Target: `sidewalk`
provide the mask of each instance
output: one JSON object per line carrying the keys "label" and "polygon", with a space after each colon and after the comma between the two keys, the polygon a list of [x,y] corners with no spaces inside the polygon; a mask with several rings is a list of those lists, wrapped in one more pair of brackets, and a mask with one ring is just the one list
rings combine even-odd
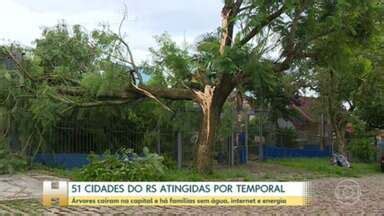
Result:
{"label": "sidewalk", "polygon": [[25,199],[40,199],[42,194],[42,187],[43,181],[48,180],[57,180],[61,178],[30,172],[25,174],[5,175],[0,175],[0,201],[6,200]]}

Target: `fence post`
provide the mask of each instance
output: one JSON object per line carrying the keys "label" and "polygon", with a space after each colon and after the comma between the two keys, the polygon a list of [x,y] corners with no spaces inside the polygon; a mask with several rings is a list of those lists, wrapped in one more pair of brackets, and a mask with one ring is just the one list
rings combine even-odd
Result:
{"label": "fence post", "polygon": [[249,125],[249,115],[247,111],[246,115],[245,130],[245,162],[247,165],[248,161],[249,151],[248,144],[249,140],[248,139],[249,133],[248,129]]}
{"label": "fence post", "polygon": [[177,167],[180,169],[182,166],[182,139],[181,133],[179,130],[177,133]]}
{"label": "fence post", "polygon": [[234,159],[235,154],[233,153],[235,153],[234,150],[235,150],[234,147],[234,137],[235,139],[233,131],[231,135],[230,148],[230,166],[233,166],[234,165],[234,161],[235,157]]}
{"label": "fence post", "polygon": [[320,150],[324,150],[325,146],[325,124],[324,115],[322,112],[321,116],[320,135]]}
{"label": "fence post", "polygon": [[261,138],[261,141],[259,143],[259,160],[262,161],[264,160],[263,149],[263,142]]}
{"label": "fence post", "polygon": [[[264,136],[263,135],[263,127],[262,120],[260,120],[259,125],[259,140],[260,138],[259,143],[259,160],[262,161],[264,160],[264,156],[263,147],[265,140]],[[262,114],[261,112],[260,114]]]}

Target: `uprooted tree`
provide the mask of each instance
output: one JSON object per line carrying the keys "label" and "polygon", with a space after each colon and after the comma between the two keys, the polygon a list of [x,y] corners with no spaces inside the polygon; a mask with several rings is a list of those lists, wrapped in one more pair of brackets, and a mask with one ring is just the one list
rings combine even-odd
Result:
{"label": "uprooted tree", "polygon": [[[55,111],[64,112],[73,107],[89,107],[127,104],[145,98],[151,98],[168,109],[161,99],[195,101],[201,108],[202,119],[198,138],[195,159],[195,166],[199,172],[208,172],[212,169],[213,148],[223,106],[229,96],[235,89],[239,92],[248,92],[247,95],[257,95],[261,85],[264,93],[272,90],[281,78],[287,74],[300,70],[313,70],[317,67],[332,67],[329,60],[338,55],[333,44],[340,38],[344,47],[358,46],[359,39],[368,37],[372,34],[376,20],[377,10],[380,6],[376,0],[358,1],[330,0],[225,0],[221,13],[221,26],[217,31],[204,35],[194,48],[180,48],[167,36],[158,37],[159,47],[153,50],[153,61],[142,66],[136,65],[130,48],[121,32],[122,24],[118,33],[113,33],[106,28],[87,34],[78,25],[70,29],[62,24],[44,31],[41,39],[36,40],[36,48],[26,51],[25,61],[20,61],[15,53],[18,48],[6,48],[2,51],[16,63],[17,73],[12,75],[4,75],[6,80],[12,80],[12,84],[20,91],[28,93],[35,110],[44,110],[44,101],[57,104]],[[143,72],[159,77],[163,82],[152,85],[143,82],[141,76]],[[343,52],[337,57],[342,58]]]}

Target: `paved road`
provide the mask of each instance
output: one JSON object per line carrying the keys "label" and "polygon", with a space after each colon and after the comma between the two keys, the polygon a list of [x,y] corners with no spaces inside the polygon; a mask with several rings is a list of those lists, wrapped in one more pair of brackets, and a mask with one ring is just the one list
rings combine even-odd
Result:
{"label": "paved road", "polygon": [[[285,214],[314,215],[336,215],[341,214],[360,215],[364,214],[375,215],[384,215],[384,175],[372,176],[354,179],[328,178],[313,181],[312,201],[309,207],[198,207],[194,208],[190,207],[118,207],[91,208],[87,207],[79,208],[53,208],[45,209],[41,207],[37,200],[4,201],[0,202],[0,214],[7,213],[61,215],[72,215],[76,214],[101,215],[168,215],[168,214],[177,215],[260,215],[281,213]],[[13,183],[9,181],[10,176],[4,177],[0,177],[0,197],[4,199],[3,195],[8,195],[9,198],[10,193],[18,194],[16,198],[33,198],[39,196],[41,185],[41,180],[54,178],[55,177],[32,175],[26,176],[14,176],[15,180]],[[40,188],[36,190],[27,189],[32,185],[38,186]],[[4,190],[4,185],[8,185],[8,190]],[[19,188],[21,192],[17,193],[17,188]]]}

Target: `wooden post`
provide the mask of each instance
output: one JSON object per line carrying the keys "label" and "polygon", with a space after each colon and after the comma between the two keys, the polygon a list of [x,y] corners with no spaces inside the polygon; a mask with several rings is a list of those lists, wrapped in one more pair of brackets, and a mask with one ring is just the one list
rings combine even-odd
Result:
{"label": "wooden post", "polygon": [[181,133],[179,130],[177,133],[177,167],[180,169],[182,166],[182,139]]}

